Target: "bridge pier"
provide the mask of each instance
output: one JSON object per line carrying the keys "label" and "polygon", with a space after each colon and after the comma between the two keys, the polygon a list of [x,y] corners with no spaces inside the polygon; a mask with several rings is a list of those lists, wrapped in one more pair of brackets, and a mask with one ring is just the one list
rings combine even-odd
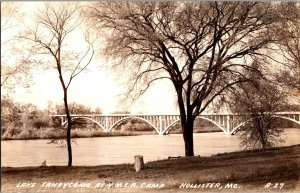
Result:
{"label": "bridge pier", "polygon": [[104,131],[106,132],[109,132],[109,126],[108,121],[108,117],[106,115],[105,120],[105,126],[104,129],[105,127]]}
{"label": "bridge pier", "polygon": [[65,123],[65,117],[61,117],[61,125],[63,126]]}
{"label": "bridge pier", "polygon": [[226,120],[227,124],[226,122],[227,127],[226,125],[227,128],[227,132],[226,135],[229,135],[230,131],[230,115],[227,115]]}
{"label": "bridge pier", "polygon": [[166,122],[166,118],[163,116],[159,116],[159,130],[158,134],[161,136],[165,135]]}

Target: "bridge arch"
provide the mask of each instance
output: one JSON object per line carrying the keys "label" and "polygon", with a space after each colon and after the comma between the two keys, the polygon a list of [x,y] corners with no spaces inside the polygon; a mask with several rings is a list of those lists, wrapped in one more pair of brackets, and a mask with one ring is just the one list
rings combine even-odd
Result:
{"label": "bridge arch", "polygon": [[[255,118],[251,118],[241,123],[233,129],[230,133],[232,135],[233,135],[245,124],[254,119]],[[291,121],[300,125],[300,120],[299,122],[294,119],[287,117],[279,115],[274,115],[271,117],[279,118]]]}
{"label": "bridge arch", "polygon": [[[71,118],[71,122],[72,121],[76,119],[84,119],[89,120],[95,123],[104,131],[106,131],[106,129],[98,122],[91,118],[85,117],[75,117]],[[61,124],[63,125],[67,124],[67,121],[66,121]]]}
{"label": "bridge arch", "polygon": [[[212,123],[222,130],[225,134],[228,134],[228,132],[219,124],[208,118],[199,116],[200,117],[196,117],[204,120],[206,120]],[[163,132],[163,134],[168,134],[168,133],[171,129],[172,126],[181,121],[179,120],[181,119],[179,119],[175,121],[168,126],[167,127]]]}
{"label": "bridge arch", "polygon": [[157,127],[155,126],[149,121],[143,118],[134,116],[132,117],[125,117],[119,120],[111,126],[110,127],[108,130],[108,131],[112,131],[113,128],[121,122],[128,119],[137,119],[147,123],[148,124],[155,129],[155,130],[159,135],[160,133],[159,129],[155,128]]}

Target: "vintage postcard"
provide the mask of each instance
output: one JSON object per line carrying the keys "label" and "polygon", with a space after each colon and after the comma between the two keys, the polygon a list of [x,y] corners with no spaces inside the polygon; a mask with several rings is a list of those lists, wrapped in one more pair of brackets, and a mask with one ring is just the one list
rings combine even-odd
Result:
{"label": "vintage postcard", "polygon": [[26,192],[36,193],[43,192],[218,192],[300,192],[300,2],[220,1],[5,1],[1,1],[1,192],[9,193]]}

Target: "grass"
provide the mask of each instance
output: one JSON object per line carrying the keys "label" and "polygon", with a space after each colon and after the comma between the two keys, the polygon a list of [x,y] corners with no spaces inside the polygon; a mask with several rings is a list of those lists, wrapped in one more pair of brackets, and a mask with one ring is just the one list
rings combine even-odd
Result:
{"label": "grass", "polygon": [[[160,191],[165,192],[178,191],[180,184],[185,183],[197,184],[208,183],[221,183],[223,186],[227,183],[237,183],[241,188],[239,191],[254,191],[263,192],[268,191],[263,187],[268,183],[284,183],[284,189],[279,190],[282,192],[289,191],[299,191],[299,178],[300,170],[299,166],[300,152],[300,145],[269,149],[267,150],[243,151],[216,155],[209,157],[184,157],[176,159],[149,162],[145,164],[145,169],[139,172],[135,172],[132,164],[107,165],[87,167],[86,166],[66,167],[61,166],[41,167],[2,168],[2,191],[23,191],[15,188],[16,184],[20,182],[35,182],[40,183],[46,181],[82,181],[94,184],[98,182],[111,182],[116,183],[120,182],[151,183],[165,183],[166,187]],[[66,192],[61,189],[56,189],[42,190],[37,188],[30,191],[35,192]],[[101,190],[95,189],[90,189],[86,190],[80,190],[80,192],[101,192]],[[121,192],[126,191],[123,189],[115,189],[114,192]],[[211,189],[198,189],[194,191],[208,191]],[[188,189],[184,189],[180,192],[193,191]],[[134,192],[131,188],[128,192]]]}

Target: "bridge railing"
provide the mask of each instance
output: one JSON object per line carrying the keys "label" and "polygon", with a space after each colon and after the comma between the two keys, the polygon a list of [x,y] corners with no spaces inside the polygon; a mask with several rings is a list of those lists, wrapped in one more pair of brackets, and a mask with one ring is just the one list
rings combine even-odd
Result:
{"label": "bridge railing", "polygon": [[[71,116],[111,116],[109,117],[118,116],[181,116],[178,114],[71,114]],[[252,114],[243,113],[243,114],[225,113],[204,113],[199,115],[200,116],[213,116],[224,115],[222,116],[229,115],[241,116],[246,115],[250,115]],[[295,111],[297,112],[292,111],[289,111],[285,112],[275,112],[271,114],[300,114],[300,111]],[[56,115],[51,115],[49,116],[56,117],[67,116],[64,114],[54,114]],[[267,111],[266,114],[268,113]]]}

